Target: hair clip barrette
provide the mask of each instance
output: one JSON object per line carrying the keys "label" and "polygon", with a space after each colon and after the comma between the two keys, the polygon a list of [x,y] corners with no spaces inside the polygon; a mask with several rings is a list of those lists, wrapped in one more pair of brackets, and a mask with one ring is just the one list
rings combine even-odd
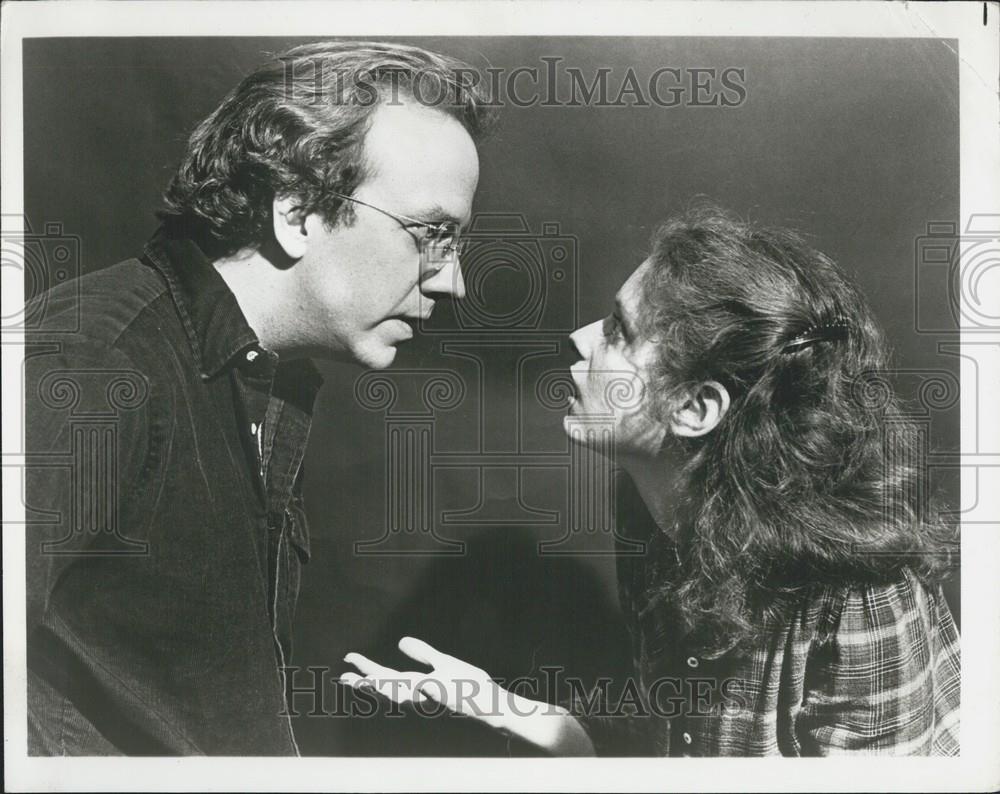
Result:
{"label": "hair clip barrette", "polygon": [[811,326],[803,332],[795,336],[784,345],[781,351],[783,353],[792,353],[819,342],[830,341],[839,341],[848,339],[849,323],[845,318],[837,318],[832,321]]}

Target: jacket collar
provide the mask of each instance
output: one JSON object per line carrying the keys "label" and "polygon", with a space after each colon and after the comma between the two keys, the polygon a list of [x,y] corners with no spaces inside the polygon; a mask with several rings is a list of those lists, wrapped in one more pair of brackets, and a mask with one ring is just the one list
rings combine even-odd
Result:
{"label": "jacket collar", "polygon": [[[278,363],[278,355],[262,347],[257,336],[250,327],[234,295],[225,281],[195,242],[187,238],[168,236],[161,227],[144,248],[144,258],[161,273],[166,281],[199,367],[201,377],[207,380],[233,366],[249,367],[256,377],[272,378]],[[297,373],[318,387],[322,380],[312,361],[294,362]]]}

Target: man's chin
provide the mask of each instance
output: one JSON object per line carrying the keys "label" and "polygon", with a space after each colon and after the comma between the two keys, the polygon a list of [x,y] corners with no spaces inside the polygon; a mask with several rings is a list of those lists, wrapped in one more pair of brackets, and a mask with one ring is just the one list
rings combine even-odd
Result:
{"label": "man's chin", "polygon": [[368,369],[378,370],[387,368],[394,362],[397,352],[396,347],[391,345],[380,345],[354,351],[353,359],[359,365]]}
{"label": "man's chin", "polygon": [[407,321],[394,317],[384,321],[353,348],[355,360],[363,366],[372,369],[385,369],[393,363],[397,354],[397,349],[400,345],[407,344],[414,336],[413,328]]}

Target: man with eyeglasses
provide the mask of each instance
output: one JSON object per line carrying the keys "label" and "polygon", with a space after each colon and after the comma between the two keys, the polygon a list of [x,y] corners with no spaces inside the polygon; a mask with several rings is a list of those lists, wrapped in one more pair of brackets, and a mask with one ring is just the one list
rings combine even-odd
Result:
{"label": "man with eyeglasses", "polygon": [[141,256],[82,278],[74,290],[58,288],[47,295],[46,324],[80,307],[81,331],[61,345],[27,357],[27,450],[43,454],[82,443],[73,421],[105,400],[114,403],[113,444],[95,457],[108,465],[75,473],[72,488],[57,466],[28,469],[28,504],[58,521],[30,526],[28,534],[28,735],[31,754],[297,754],[280,669],[290,661],[292,616],[309,544],[302,502],[302,461],[320,377],[310,359],[320,357],[385,368],[440,298],[462,298],[458,232],[468,222],[479,173],[476,141],[490,122],[482,98],[469,84],[467,65],[415,47],[356,42],[326,42],[295,48],[247,76],[196,129],[165,197],[162,225]]}

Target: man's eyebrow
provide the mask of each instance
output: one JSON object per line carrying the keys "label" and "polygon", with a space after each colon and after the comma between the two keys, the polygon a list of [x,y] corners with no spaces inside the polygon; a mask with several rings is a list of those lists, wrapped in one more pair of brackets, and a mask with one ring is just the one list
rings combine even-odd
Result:
{"label": "man's eyebrow", "polygon": [[460,226],[464,223],[461,219],[457,218],[438,204],[430,208],[411,215],[415,220],[433,224],[446,223],[453,223]]}

